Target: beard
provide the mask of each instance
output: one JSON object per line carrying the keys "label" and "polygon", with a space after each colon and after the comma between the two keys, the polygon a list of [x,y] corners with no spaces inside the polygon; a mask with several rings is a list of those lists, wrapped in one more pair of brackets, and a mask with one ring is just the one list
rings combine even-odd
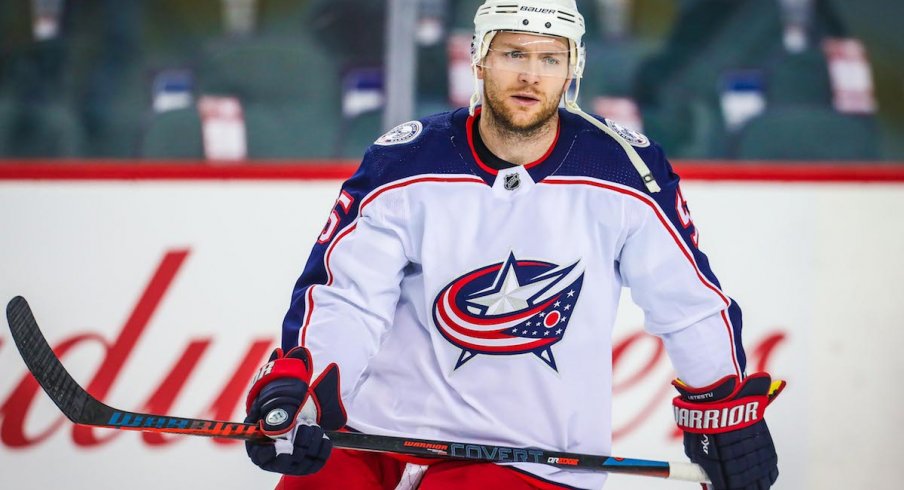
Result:
{"label": "beard", "polygon": [[547,99],[539,94],[534,93],[540,100],[539,110],[534,113],[529,119],[519,121],[516,116],[517,110],[506,104],[506,95],[493,83],[485,78],[484,83],[484,104],[483,111],[488,112],[494,123],[505,133],[523,138],[535,136],[543,131],[557,113],[561,94],[556,99]]}

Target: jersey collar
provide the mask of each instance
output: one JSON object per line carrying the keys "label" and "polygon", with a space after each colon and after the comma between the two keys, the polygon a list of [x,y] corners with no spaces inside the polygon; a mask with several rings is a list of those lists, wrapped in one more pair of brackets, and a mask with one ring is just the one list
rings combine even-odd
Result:
{"label": "jersey collar", "polygon": [[[452,114],[452,127],[455,138],[455,144],[461,156],[471,167],[475,174],[481,177],[488,185],[492,186],[499,171],[481,161],[475,150],[473,139],[473,120],[482,108],[478,107],[474,116],[470,116],[465,108],[461,109]],[[565,115],[560,108],[559,113],[559,122],[555,139],[545,154],[536,161],[523,165],[534,181],[538,182],[555,171],[562,163],[570,148],[576,134],[571,125],[565,123]]]}

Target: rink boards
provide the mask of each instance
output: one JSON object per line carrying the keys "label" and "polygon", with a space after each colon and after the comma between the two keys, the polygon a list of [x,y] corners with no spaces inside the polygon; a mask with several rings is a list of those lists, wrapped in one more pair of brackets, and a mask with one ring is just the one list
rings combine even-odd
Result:
{"label": "rink boards", "polygon": [[[93,393],[116,407],[186,416],[242,420],[248,379],[275,342],[292,287],[339,194],[335,174],[232,173],[184,175],[153,173],[88,178],[70,170],[49,175],[0,178],[0,301],[20,294],[28,298],[45,333],[75,377]],[[881,184],[837,179],[687,180],[682,185],[705,250],[726,292],[743,307],[749,371],[765,369],[788,380],[790,386],[766,415],[778,445],[782,475],[778,488],[893,488],[893,456],[901,453],[902,443],[886,427],[901,418],[896,406],[900,390],[884,388],[903,370],[895,348],[902,343],[904,251],[904,183],[893,178]],[[276,479],[250,465],[240,444],[209,440],[110,432],[71,426],[29,379],[12,343],[4,320],[0,337],[0,488],[51,488],[76,481],[81,488],[191,488],[202,483],[209,488],[268,488]],[[625,293],[615,336],[614,451],[618,456],[682,460],[682,453],[670,410],[670,364],[658,341],[642,333],[643,316]],[[607,488],[677,488],[672,483],[613,476]]]}

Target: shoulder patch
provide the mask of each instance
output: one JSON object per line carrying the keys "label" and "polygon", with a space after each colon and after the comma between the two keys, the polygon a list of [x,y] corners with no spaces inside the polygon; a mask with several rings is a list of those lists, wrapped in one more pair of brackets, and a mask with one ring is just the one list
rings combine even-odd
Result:
{"label": "shoulder patch", "polygon": [[376,140],[373,144],[384,146],[403,144],[408,143],[416,139],[423,129],[423,124],[419,121],[415,120],[404,123],[397,126],[386,133]]}
{"label": "shoulder patch", "polygon": [[636,147],[646,147],[650,146],[650,141],[646,136],[636,131],[624,127],[607,118],[605,121],[607,126],[617,133],[630,144]]}

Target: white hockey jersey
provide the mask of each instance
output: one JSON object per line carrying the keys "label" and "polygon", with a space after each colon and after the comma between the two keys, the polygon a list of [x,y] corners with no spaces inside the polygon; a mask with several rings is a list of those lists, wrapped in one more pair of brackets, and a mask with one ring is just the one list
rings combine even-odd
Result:
{"label": "white hockey jersey", "polygon": [[[306,345],[319,368],[335,361],[340,367],[343,399],[349,414],[349,427],[366,433],[452,440],[607,455],[611,446],[612,330],[621,289],[630,286],[633,300],[644,310],[646,331],[661,337],[682,380],[700,387],[728,374],[742,374],[745,361],[740,339],[740,308],[724,294],[696,243],[696,232],[674,175],[660,148],[638,135],[627,135],[663,190],[650,194],[618,142],[579,117],[561,110],[558,137],[545,158],[528,165],[497,171],[482,163],[473,149],[470,115],[464,109],[401,125],[380,138],[367,152],[360,168],[347,182],[296,286],[283,329],[283,348]],[[514,466],[547,481],[576,488],[599,488],[605,482],[605,473],[569,471],[545,465],[520,463]]]}

